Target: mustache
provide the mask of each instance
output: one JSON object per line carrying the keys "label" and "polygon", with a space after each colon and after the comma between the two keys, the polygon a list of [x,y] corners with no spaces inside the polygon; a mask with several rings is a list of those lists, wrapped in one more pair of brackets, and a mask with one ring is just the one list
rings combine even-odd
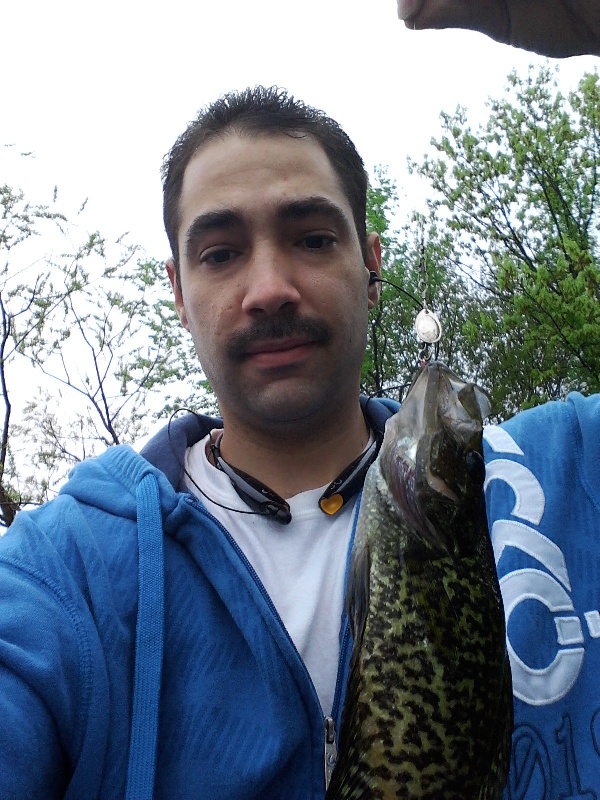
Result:
{"label": "mustache", "polygon": [[226,349],[227,355],[234,360],[241,361],[247,353],[250,347],[259,342],[295,337],[300,337],[308,341],[322,344],[326,344],[331,340],[333,333],[331,328],[325,321],[313,316],[301,316],[295,314],[281,314],[258,319],[248,328],[238,331],[232,335]]}

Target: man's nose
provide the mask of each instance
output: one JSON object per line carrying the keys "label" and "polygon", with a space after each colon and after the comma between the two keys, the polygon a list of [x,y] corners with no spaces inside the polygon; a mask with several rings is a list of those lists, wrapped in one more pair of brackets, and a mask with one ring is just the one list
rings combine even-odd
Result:
{"label": "man's nose", "polygon": [[260,313],[275,314],[287,305],[297,305],[300,301],[300,294],[296,286],[292,260],[277,248],[267,245],[256,248],[250,260],[246,274],[247,282],[242,307],[247,313]]}

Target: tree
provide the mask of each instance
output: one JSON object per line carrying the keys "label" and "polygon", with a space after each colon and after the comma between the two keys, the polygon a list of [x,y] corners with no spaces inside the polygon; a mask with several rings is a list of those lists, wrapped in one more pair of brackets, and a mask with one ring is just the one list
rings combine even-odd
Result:
{"label": "tree", "polygon": [[468,306],[463,327],[480,378],[490,389],[498,417],[505,417],[524,407],[561,397],[574,388],[587,393],[600,390],[600,289],[598,267],[598,168],[600,153],[600,90],[597,74],[584,75],[576,91],[564,97],[557,89],[553,72],[547,66],[523,78],[511,73],[505,98],[489,102],[489,120],[473,132],[464,109],[442,114],[443,135],[433,142],[438,157],[411,166],[429,181],[435,192],[429,209],[453,236],[452,259],[456,273],[468,276],[477,302]]}
{"label": "tree", "polygon": [[[440,316],[444,331],[437,355],[465,378],[474,379],[490,392],[498,420],[523,407],[561,396],[573,388],[589,392],[600,390],[600,290],[598,272],[598,187],[600,91],[597,75],[584,75],[577,90],[565,98],[558,91],[549,68],[523,78],[511,73],[505,98],[489,102],[489,119],[474,132],[463,109],[442,116],[442,136],[433,142],[435,155],[411,167],[427,180],[433,190],[425,213],[412,213],[400,222],[395,185],[383,168],[376,169],[368,197],[368,228],[379,233],[383,248],[383,283],[380,302],[371,313],[361,389],[369,394],[402,395],[422,358],[412,326],[423,299]],[[162,265],[123,241],[108,243],[97,231],[82,237],[78,226],[55,208],[28,203],[21,193],[0,186],[0,383],[2,438],[0,442],[0,525],[9,525],[19,507],[49,498],[72,464],[113,444],[138,441],[155,421],[182,407],[214,407],[214,398],[202,375],[191,342],[177,320]],[[40,254],[32,244],[44,240],[54,255]]]}
{"label": "tree", "polygon": [[436,349],[437,357],[462,374],[473,375],[473,366],[468,341],[463,332],[463,314],[472,301],[467,283],[454,269],[451,261],[452,239],[448,232],[440,231],[434,217],[413,212],[397,231],[393,229],[391,221],[397,212],[396,184],[381,166],[375,171],[367,200],[367,228],[379,234],[382,246],[382,276],[384,280],[378,305],[371,311],[367,347],[362,374],[362,391],[370,395],[402,396],[425,355],[414,331],[415,319],[424,302],[440,317],[443,327],[443,337]]}
{"label": "tree", "polygon": [[[83,235],[83,244],[72,244],[82,237],[79,227],[56,210],[27,202],[22,194],[6,186],[0,188],[3,216],[0,231],[0,387],[3,404],[0,449],[0,525],[8,528],[20,507],[42,502],[53,495],[73,464],[114,444],[135,442],[148,431],[158,417],[167,415],[174,404],[195,404],[204,394],[204,384],[197,365],[191,370],[191,344],[184,336],[173,306],[163,266],[155,260],[142,257],[138,248],[120,240],[110,244],[97,232]],[[53,255],[37,252],[36,240],[50,245]],[[174,395],[164,395],[166,385]]]}
{"label": "tree", "polygon": [[12,439],[13,409],[8,374],[10,365],[20,350],[23,337],[39,336],[45,318],[50,315],[60,299],[54,292],[48,271],[40,270],[28,285],[19,284],[16,279],[25,271],[21,264],[12,265],[15,251],[26,247],[31,239],[51,227],[60,229],[65,217],[46,206],[28,203],[22,193],[4,184],[0,188],[0,207],[2,211],[0,234],[0,252],[2,259],[0,266],[0,388],[3,408],[0,447],[0,524],[6,526],[10,525],[23,500],[16,481],[16,469]]}

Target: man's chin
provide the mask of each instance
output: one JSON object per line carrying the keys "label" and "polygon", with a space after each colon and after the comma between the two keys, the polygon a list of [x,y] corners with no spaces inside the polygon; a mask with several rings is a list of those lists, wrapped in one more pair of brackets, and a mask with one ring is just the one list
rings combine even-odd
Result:
{"label": "man's chin", "polygon": [[258,391],[245,393],[240,395],[244,400],[239,409],[240,413],[256,427],[271,428],[282,435],[286,429],[289,434],[295,431],[301,433],[314,424],[315,420],[323,416],[324,412],[331,407],[331,400],[321,383],[309,385],[302,381],[289,380],[276,382]]}

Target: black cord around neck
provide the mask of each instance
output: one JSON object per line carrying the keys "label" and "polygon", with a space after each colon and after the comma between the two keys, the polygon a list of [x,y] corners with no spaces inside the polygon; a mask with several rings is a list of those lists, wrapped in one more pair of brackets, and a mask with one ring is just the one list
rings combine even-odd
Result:
{"label": "black cord around neck", "polygon": [[171,451],[178,465],[183,473],[200,493],[203,497],[215,505],[225,510],[236,512],[241,514],[254,515],[269,516],[269,512],[265,511],[245,510],[227,506],[217,501],[211,497],[200,487],[186,468],[184,463],[180,460],[173,444],[171,433],[171,424],[175,416],[180,412],[184,412],[198,416],[195,412],[190,409],[184,408],[180,408],[175,410],[171,415],[167,424],[167,437]]}
{"label": "black cord around neck", "polygon": [[[179,459],[172,442],[170,426],[174,416],[180,411],[192,412],[187,409],[179,409],[171,415],[167,427],[167,434],[170,448],[181,470],[203,497],[222,509],[244,514],[252,514],[268,517],[284,525],[290,524],[292,517],[289,504],[269,487],[247,473],[234,467],[224,460],[220,452],[221,432],[214,443],[211,436],[210,450],[215,466],[226,474],[237,494],[251,510],[243,510],[227,506],[211,498],[197,483]],[[382,436],[373,430],[371,437],[372,441],[363,452],[346,467],[327,487],[319,499],[319,506],[326,515],[333,516],[360,490],[368,469],[377,456],[381,445]]]}

